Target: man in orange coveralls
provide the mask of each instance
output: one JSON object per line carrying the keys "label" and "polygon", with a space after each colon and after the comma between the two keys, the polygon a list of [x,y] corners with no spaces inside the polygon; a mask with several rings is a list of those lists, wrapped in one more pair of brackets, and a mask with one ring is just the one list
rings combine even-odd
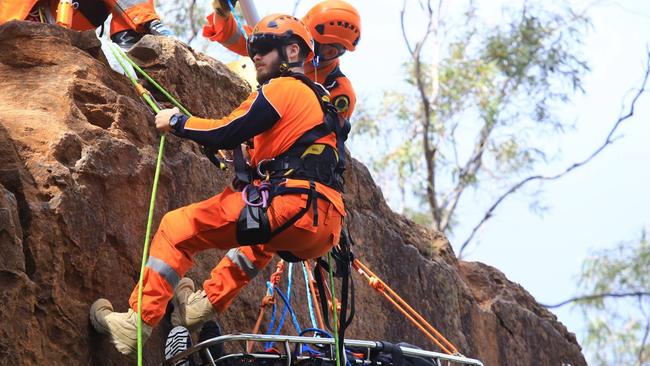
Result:
{"label": "man in orange coveralls", "polygon": [[[303,62],[313,59],[313,39],[305,25],[298,19],[290,15],[274,14],[263,18],[255,27],[248,41],[248,52],[255,65],[260,87],[229,115],[221,119],[207,119],[185,116],[175,108],[161,111],[156,117],[156,128],[216,149],[234,149],[234,163],[237,178],[233,185],[214,197],[170,212],[165,215],[153,240],[144,276],[142,306],[143,336],[147,337],[164,315],[167,303],[174,297],[173,324],[195,329],[201,324],[227,308],[242,287],[269,262],[275,253],[288,260],[299,261],[323,255],[338,242],[345,210],[342,197],[343,144],[350,126],[327,100],[326,91],[303,74]],[[90,308],[90,317],[95,330],[109,335],[119,351],[128,355],[135,351],[137,328],[137,285],[130,296],[130,307],[126,313],[114,312],[109,300],[99,299]],[[195,292],[193,281],[182,277],[190,267],[195,253],[209,248],[230,249],[203,284],[203,289]],[[240,144],[251,141],[254,147],[250,151],[250,168],[244,159]]]}
{"label": "man in orange coveralls", "polygon": [[82,31],[94,29],[102,25],[107,18],[109,14],[113,14],[111,25],[111,39],[121,47],[128,49],[146,34],[173,36],[172,32],[162,24],[154,8],[153,0],[74,0],[74,7],[70,0],[59,1],[51,0],[1,0],[0,5],[0,25],[13,19],[39,21],[49,23],[54,23],[62,17],[62,12],[71,12],[71,24],[65,25],[75,30]]}
{"label": "man in orange coveralls", "polygon": [[[302,19],[309,29],[316,42],[315,49],[317,64],[315,68],[312,62],[304,64],[305,75],[324,86],[329,91],[332,102],[344,118],[349,119],[354,109],[356,102],[356,96],[350,81],[341,71],[339,65],[339,57],[346,51],[354,51],[359,41],[361,33],[361,20],[358,11],[350,4],[341,0],[325,0],[315,5]],[[209,39],[220,43],[232,51],[242,56],[246,56],[246,44],[245,37],[238,26],[233,14],[231,14],[229,0],[216,0],[212,3],[216,10],[207,17],[208,24],[203,27],[203,35]],[[252,28],[243,25],[244,31],[248,34]],[[230,0],[233,4],[237,0]]]}

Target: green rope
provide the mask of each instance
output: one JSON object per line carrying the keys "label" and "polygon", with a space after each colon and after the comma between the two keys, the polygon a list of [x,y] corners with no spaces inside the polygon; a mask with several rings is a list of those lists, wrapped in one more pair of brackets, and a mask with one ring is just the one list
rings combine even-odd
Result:
{"label": "green rope", "polygon": [[333,327],[335,342],[336,354],[336,362],[337,366],[341,366],[341,362],[339,348],[338,326],[337,311],[336,296],[334,284],[334,278],[331,260],[331,252],[328,252],[328,258],[329,276],[331,292],[332,300],[332,311]]}
{"label": "green rope", "polygon": [[[116,50],[120,53],[122,59],[126,61],[129,65],[141,75],[151,84],[166,97],[169,101],[177,107],[185,114],[190,117],[193,115],[179,102],[163,87],[160,85],[127,55],[123,50],[116,46]],[[223,162],[218,166],[222,170],[227,170],[226,166]]]}
{"label": "green rope", "polygon": [[117,50],[118,50],[122,51],[117,46],[113,44],[109,44],[109,49],[123,70],[125,74],[130,80],[134,85],[139,83],[138,82],[136,76],[130,73],[127,64],[126,64]]}
{"label": "green rope", "polygon": [[[137,362],[138,366],[142,366],[143,356],[142,321],[142,316],[143,278],[148,258],[150,239],[155,205],[155,201],[164,150],[165,134],[161,134],[161,138],[157,158],[153,184],[149,207],[146,231],[139,279],[138,284],[138,292],[137,313],[138,317],[137,332]],[[127,66],[124,62],[124,52],[115,45],[111,45],[110,49],[127,76],[136,87],[139,83],[136,76],[130,73]],[[141,94],[142,97],[156,114],[160,109],[153,98],[147,94]]]}
{"label": "green rope", "polygon": [[169,101],[177,107],[185,114],[191,117],[191,113],[172,96],[166,89],[161,86],[152,78],[136,63],[122,50],[118,48],[118,50],[123,58],[125,60],[141,75],[150,83],[164,95]]}
{"label": "green rope", "polygon": [[161,136],[155,171],[152,191],[149,208],[143,253],[138,286],[138,335],[137,339],[138,353],[138,366],[142,366],[142,350],[143,346],[142,333],[142,308],[143,286],[143,278],[147,260],[148,260],[149,245],[155,204],[155,200],[161,167],[161,164],[164,150],[165,136],[163,133]]}

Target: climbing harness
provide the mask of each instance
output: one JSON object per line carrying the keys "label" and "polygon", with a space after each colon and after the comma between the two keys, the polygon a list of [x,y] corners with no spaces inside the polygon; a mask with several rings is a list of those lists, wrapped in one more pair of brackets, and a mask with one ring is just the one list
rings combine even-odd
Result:
{"label": "climbing harness", "polygon": [[[318,226],[318,198],[326,200],[328,199],[316,190],[316,183],[323,184],[342,193],[344,184],[342,174],[345,167],[344,153],[344,142],[349,131],[349,122],[341,127],[336,109],[329,103],[326,91],[302,74],[286,71],[284,75],[298,79],[307,85],[317,96],[324,114],[324,121],[305,133],[284,153],[272,159],[266,159],[259,162],[256,167],[249,166],[240,147],[234,148],[233,161],[236,177],[235,187],[241,191],[245,205],[238,218],[236,235],[239,243],[243,245],[261,244],[270,241],[273,237],[291,226],[312,209],[313,213],[313,226]],[[305,194],[307,198],[306,205],[297,214],[275,230],[271,230],[267,214],[267,210],[274,197],[287,194]],[[323,144],[314,144],[317,140],[332,133],[336,135],[336,149]],[[309,181],[309,188],[295,187],[285,187],[286,178]],[[287,251],[279,251],[277,255],[289,262],[299,262],[304,260]]]}

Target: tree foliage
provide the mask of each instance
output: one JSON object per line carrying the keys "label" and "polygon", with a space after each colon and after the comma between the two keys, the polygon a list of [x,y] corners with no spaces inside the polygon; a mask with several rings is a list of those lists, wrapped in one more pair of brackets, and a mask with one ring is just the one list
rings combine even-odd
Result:
{"label": "tree foliage", "polygon": [[[568,9],[548,9],[527,4],[504,13],[504,19],[493,26],[482,21],[474,3],[469,2],[461,16],[442,16],[446,1],[440,1],[434,10],[432,2],[419,2],[427,20],[424,35],[413,41],[405,28],[403,36],[412,58],[404,65],[405,84],[397,89],[385,92],[382,107],[376,114],[355,120],[356,128],[354,136],[359,139],[380,138],[384,144],[379,152],[368,157],[376,175],[387,174],[397,179],[386,179],[400,194],[402,212],[428,213],[430,225],[437,230],[452,234],[459,206],[476,204],[465,198],[467,189],[479,191],[506,190],[542,164],[554,153],[547,143],[549,138],[571,126],[557,118],[553,111],[558,104],[567,102],[574,93],[582,90],[581,80],[588,67],[578,52],[582,36],[589,23],[587,18]],[[406,3],[402,13],[403,27],[408,15]],[[432,44],[434,49],[433,56],[427,53]]]}
{"label": "tree foliage", "polygon": [[176,34],[178,38],[190,45],[195,46],[207,43],[200,37],[201,33],[202,25],[205,24],[205,18],[212,10],[209,1],[203,0],[173,1],[163,0],[158,2],[157,10],[163,17],[165,24],[169,26]]}
{"label": "tree foliage", "polygon": [[588,324],[584,344],[588,352],[593,357],[591,365],[650,365],[650,348],[648,344],[650,332],[650,249],[646,231],[643,231],[639,240],[619,244],[614,248],[596,252],[584,262],[579,280],[580,290],[587,295],[576,301],[576,306],[581,309]]}

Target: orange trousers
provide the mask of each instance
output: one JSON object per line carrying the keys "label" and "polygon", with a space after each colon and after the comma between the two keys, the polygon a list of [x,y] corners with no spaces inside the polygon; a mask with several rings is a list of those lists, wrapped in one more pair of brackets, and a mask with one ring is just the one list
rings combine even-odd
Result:
{"label": "orange trousers", "polygon": [[150,21],[161,18],[157,14],[154,7],[154,0],[103,0],[112,10],[113,15],[110,29],[111,35],[124,30],[132,29],[138,32],[145,32],[144,25]]}
{"label": "orange trousers", "polygon": [[[228,188],[221,193],[207,200],[168,212],[163,218],[151,244],[150,253],[143,280],[142,318],[146,324],[155,325],[163,318],[168,302],[172,297],[175,286],[191,266],[194,254],[200,251],[213,248],[231,249],[212,271],[210,277],[202,284],[209,300],[219,313],[225,310],[243,287],[268,264],[276,251],[289,251],[296,256],[303,259],[315,258],[324,255],[339,239],[342,221],[342,216],[329,201],[318,199],[318,225],[313,227],[313,213],[311,209],[300,219],[290,227],[273,237],[268,243],[250,246],[240,246],[236,239],[236,222],[244,205],[241,193]],[[306,195],[291,195],[276,196],[267,211],[272,231],[286,222],[306,206]],[[137,298],[138,288],[136,284],[129,301],[131,308],[137,312]]]}

